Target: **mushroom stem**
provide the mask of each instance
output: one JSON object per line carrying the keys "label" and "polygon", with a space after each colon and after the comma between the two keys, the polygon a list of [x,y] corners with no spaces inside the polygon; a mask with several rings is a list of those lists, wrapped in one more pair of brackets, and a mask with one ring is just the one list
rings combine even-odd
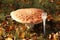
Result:
{"label": "mushroom stem", "polygon": [[30,24],[26,23],[25,26],[27,27],[27,31],[28,30],[34,26],[34,24],[32,24],[28,23]]}
{"label": "mushroom stem", "polygon": [[25,24],[26,29],[27,28],[25,32],[26,35],[27,33],[26,37],[29,37],[30,34],[28,33],[30,33],[29,30],[30,29],[35,25],[33,24]]}

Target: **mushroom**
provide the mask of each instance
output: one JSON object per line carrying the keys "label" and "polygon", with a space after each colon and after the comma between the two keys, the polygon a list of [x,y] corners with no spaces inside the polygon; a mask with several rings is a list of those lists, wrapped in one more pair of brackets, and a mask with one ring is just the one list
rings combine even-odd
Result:
{"label": "mushroom", "polygon": [[25,24],[25,26],[29,29],[31,26],[32,28],[34,24],[37,24],[42,22],[42,20],[41,16],[44,11],[40,9],[34,8],[27,8],[23,9],[19,9],[15,11],[11,12],[11,14],[10,14],[13,20],[14,20],[21,23]]}

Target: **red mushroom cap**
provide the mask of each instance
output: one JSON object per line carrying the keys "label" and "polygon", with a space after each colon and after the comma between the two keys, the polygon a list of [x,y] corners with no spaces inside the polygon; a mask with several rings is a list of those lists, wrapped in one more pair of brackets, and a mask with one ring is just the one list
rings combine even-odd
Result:
{"label": "red mushroom cap", "polygon": [[16,22],[25,23],[31,23],[36,24],[42,22],[42,20],[41,16],[44,11],[40,9],[32,8],[27,8],[23,9],[19,9],[15,11],[11,12],[11,16],[13,19],[14,20],[18,21]]}

